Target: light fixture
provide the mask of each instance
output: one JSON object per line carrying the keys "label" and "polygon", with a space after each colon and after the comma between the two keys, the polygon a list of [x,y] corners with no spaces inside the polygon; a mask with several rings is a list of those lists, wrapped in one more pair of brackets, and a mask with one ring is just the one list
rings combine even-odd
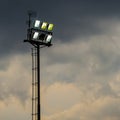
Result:
{"label": "light fixture", "polygon": [[52,35],[47,35],[46,39],[46,43],[51,43],[52,37]]}
{"label": "light fixture", "polygon": [[48,26],[48,30],[51,31],[53,30],[54,25],[53,24],[49,24]]}
{"label": "light fixture", "polygon": [[40,21],[38,20],[36,20],[34,24],[35,29],[36,28],[39,28],[40,26]]}
{"label": "light fixture", "polygon": [[39,36],[39,32],[34,32],[33,35],[33,39],[36,40],[37,40]]}
{"label": "light fixture", "polygon": [[54,24],[50,23],[50,24],[46,22],[42,22],[39,20],[35,20],[34,23],[34,28],[38,28],[36,29],[41,30],[39,29],[47,31],[52,31],[54,26]]}
{"label": "light fixture", "polygon": [[39,45],[43,45],[48,46],[48,47],[52,45],[51,43],[53,35],[51,34],[54,32],[52,32],[54,25],[55,24],[39,21],[41,20],[35,20],[33,25],[29,30],[30,33],[29,42],[33,44]]}
{"label": "light fixture", "polygon": [[47,22],[43,22],[41,28],[42,30],[46,30],[47,28]]}

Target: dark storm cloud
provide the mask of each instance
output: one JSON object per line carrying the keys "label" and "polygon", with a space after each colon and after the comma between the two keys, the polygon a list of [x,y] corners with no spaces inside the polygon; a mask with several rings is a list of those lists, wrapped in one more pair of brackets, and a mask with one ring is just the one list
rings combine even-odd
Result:
{"label": "dark storm cloud", "polygon": [[0,34],[1,32],[0,39],[0,55],[10,54],[19,52],[19,51],[24,53],[27,49],[26,46],[28,45],[23,44],[22,41],[26,36],[26,27],[25,23],[27,19],[27,10],[31,9],[32,10],[37,11],[38,15],[37,18],[40,19],[45,20],[49,22],[53,22],[55,25],[55,29],[54,33],[55,39],[59,39],[64,41],[62,42],[65,42],[79,36],[83,37],[95,34],[100,34],[105,31],[96,25],[96,22],[101,20],[102,19],[116,17],[119,19],[120,3],[119,1],[108,0],[104,1],[92,0],[91,1],[87,0],[76,0],[66,1],[62,0],[58,1],[53,0],[51,1],[46,0],[42,1],[38,0],[33,1],[31,0],[14,0],[10,1],[6,0],[5,1],[1,1],[0,8],[0,17],[1,15],[0,24]]}

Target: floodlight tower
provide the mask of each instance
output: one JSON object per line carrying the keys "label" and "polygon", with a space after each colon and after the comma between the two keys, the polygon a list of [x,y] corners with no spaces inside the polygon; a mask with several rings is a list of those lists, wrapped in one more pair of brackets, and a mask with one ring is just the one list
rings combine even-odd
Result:
{"label": "floodlight tower", "polygon": [[48,47],[52,46],[52,45],[51,41],[52,43],[53,32],[52,32],[54,25],[51,23],[44,22],[39,20],[32,21],[31,19],[32,15],[32,13],[29,13],[28,16],[29,17],[28,24],[27,35],[27,39],[24,40],[24,42],[27,42],[33,45],[36,50],[37,48],[37,113],[34,114],[37,114],[37,120],[41,120],[41,111],[40,96],[40,48],[44,47]]}

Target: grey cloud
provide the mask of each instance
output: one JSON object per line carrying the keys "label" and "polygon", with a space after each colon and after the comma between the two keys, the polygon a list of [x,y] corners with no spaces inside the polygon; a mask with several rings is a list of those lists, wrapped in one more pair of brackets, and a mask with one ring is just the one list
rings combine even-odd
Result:
{"label": "grey cloud", "polygon": [[[85,119],[83,120],[102,120],[100,119],[105,120],[107,119],[112,120],[119,120],[119,106],[118,108],[119,104],[119,100],[111,98],[102,98],[93,102],[88,102],[88,104],[82,103],[77,104],[70,109],[59,113],[57,114],[46,117],[48,119],[44,119],[46,120],[59,119],[57,120],[63,119],[63,120],[71,118],[79,120],[81,119],[81,120]],[[101,101],[103,102],[100,102]]]}
{"label": "grey cloud", "polygon": [[[31,72],[26,69],[30,69],[30,64],[27,60],[29,59],[29,56],[23,57],[20,55],[16,56],[12,56],[12,58],[8,58],[5,62],[4,64],[8,65],[6,63],[6,62],[10,65],[6,66],[4,65],[5,68],[1,68],[0,71],[0,100],[1,101],[3,102],[10,99],[11,97],[15,97],[16,98],[20,101],[22,102],[20,103],[25,103],[28,98],[29,100],[30,94],[30,90],[29,92],[30,88],[31,80],[30,81],[31,77],[29,75],[30,73]],[[4,63],[3,62],[1,63],[0,61],[0,64]]]}
{"label": "grey cloud", "polygon": [[[104,82],[104,83],[100,85],[102,86],[101,89],[98,90],[95,96],[97,97],[95,98],[98,98],[102,96],[106,97],[109,96],[116,98],[120,98],[119,97],[116,92],[114,92],[108,82]],[[105,80],[104,79],[104,81],[105,81]]]}
{"label": "grey cloud", "polygon": [[106,35],[101,36],[101,35],[93,37],[88,41],[80,40],[78,39],[73,42],[69,42],[69,44],[67,44],[59,43],[59,45],[48,50],[44,49],[40,51],[42,52],[41,58],[41,64],[42,64],[41,68],[43,69],[41,72],[43,79],[44,77],[43,83],[48,85],[48,86],[54,83],[58,82],[62,83],[67,84],[71,83],[74,84],[87,96],[88,92],[90,89],[89,93],[93,95],[96,99],[98,99],[102,97],[110,96],[115,98],[119,98],[119,96],[117,92],[113,90],[110,84],[111,79],[116,79],[116,73],[119,74],[119,59],[120,55],[119,54],[119,50],[120,48],[116,48],[116,44],[112,41],[111,37],[107,37]]}

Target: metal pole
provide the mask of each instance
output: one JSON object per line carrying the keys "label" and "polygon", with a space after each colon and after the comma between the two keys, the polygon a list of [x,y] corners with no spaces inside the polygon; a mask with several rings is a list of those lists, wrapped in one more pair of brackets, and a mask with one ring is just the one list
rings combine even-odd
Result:
{"label": "metal pole", "polygon": [[34,117],[33,113],[34,115],[34,103],[33,105],[34,99],[34,70],[33,72],[34,68],[34,57],[33,48],[31,49],[32,53],[32,120],[35,120],[33,119]]}
{"label": "metal pole", "polygon": [[37,74],[38,82],[38,118],[37,116],[38,120],[41,120],[41,111],[39,110],[41,110],[40,106],[41,108],[40,103],[40,47],[41,46],[37,45],[37,65],[38,69],[36,70],[38,70]]}

